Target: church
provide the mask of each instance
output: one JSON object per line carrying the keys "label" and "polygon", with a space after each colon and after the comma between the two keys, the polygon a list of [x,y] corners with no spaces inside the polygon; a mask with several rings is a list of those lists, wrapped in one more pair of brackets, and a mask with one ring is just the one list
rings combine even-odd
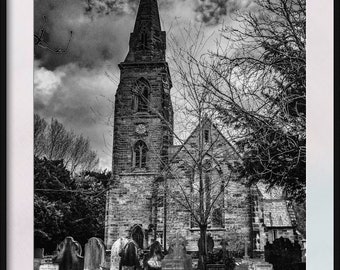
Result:
{"label": "church", "polygon": [[244,181],[231,176],[228,164],[239,157],[232,145],[208,117],[204,117],[182,145],[174,145],[174,115],[171,98],[172,81],[166,57],[166,32],[161,29],[157,0],[140,0],[133,32],[130,36],[128,53],[124,61],[119,64],[120,72],[120,79],[115,98],[112,170],[112,182],[106,196],[105,231],[105,245],[108,250],[119,237],[130,237],[136,241],[140,247],[146,249],[155,239],[167,248],[170,239],[177,231],[188,240],[187,251],[198,251],[197,243],[200,236],[199,222],[204,221],[207,227],[207,232],[213,239],[217,249],[222,239],[228,241],[228,249],[235,251],[243,251],[246,243],[250,253],[263,251],[266,241],[270,242],[282,236],[295,241],[296,218],[291,206],[284,198],[279,189],[268,191],[260,184],[249,188]]}

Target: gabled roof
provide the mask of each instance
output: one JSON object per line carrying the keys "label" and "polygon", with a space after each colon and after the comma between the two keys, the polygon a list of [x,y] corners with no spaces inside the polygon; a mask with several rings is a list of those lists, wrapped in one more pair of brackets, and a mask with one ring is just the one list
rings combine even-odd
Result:
{"label": "gabled roof", "polygon": [[264,200],[263,203],[263,210],[264,224],[268,227],[292,227],[293,225],[291,221],[286,202],[285,200]]}
{"label": "gabled roof", "polygon": [[263,204],[263,214],[264,222],[265,226],[270,227],[294,227],[293,221],[295,220],[293,214],[290,209],[283,195],[282,188],[280,187],[273,187],[268,190],[267,185],[262,183],[256,183],[256,187],[261,197]]}
{"label": "gabled roof", "polygon": [[203,127],[203,130],[205,126],[208,125],[218,132],[218,133],[221,137],[221,139],[225,141],[225,142],[233,151],[238,157],[239,158],[240,158],[240,154],[237,152],[235,148],[211,120],[211,119],[205,116],[202,121],[202,127],[200,127],[199,123],[196,127],[187,138],[182,145],[175,145],[170,148],[173,148],[172,151],[175,150],[170,158],[170,163],[183,149],[188,143],[191,138],[199,131],[199,129]]}

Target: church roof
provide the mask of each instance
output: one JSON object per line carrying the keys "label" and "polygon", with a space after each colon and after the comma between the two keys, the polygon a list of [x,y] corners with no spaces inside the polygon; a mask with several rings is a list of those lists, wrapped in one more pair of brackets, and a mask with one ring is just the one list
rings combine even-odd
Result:
{"label": "church roof", "polygon": [[282,200],[264,200],[263,204],[264,220],[264,224],[268,227],[292,227],[293,225],[289,214],[287,205],[285,200],[281,199]]}
{"label": "church roof", "polygon": [[157,0],[140,0],[134,27],[134,29],[130,36],[129,47],[129,51],[125,60],[123,63],[125,64],[148,63],[165,63],[166,35],[165,31],[161,31],[161,26],[158,8]]}
{"label": "church roof", "polygon": [[137,13],[136,20],[134,28],[134,32],[138,32],[141,28],[141,26],[143,22],[147,22],[149,28],[153,30],[154,31],[161,31],[161,27],[158,8],[157,0],[140,0],[139,7]]}
{"label": "church roof", "polygon": [[268,189],[266,184],[262,183],[257,183],[256,187],[261,197],[263,204],[263,210],[264,224],[268,227],[290,227],[294,226],[294,221],[296,220],[294,212],[288,205],[283,193],[283,189],[280,187],[273,187]]}
{"label": "church roof", "polygon": [[210,128],[218,133],[221,140],[224,141],[227,146],[232,149],[233,154],[239,157],[239,154],[234,147],[229,141],[222,133],[216,125],[212,122],[210,118],[205,116],[202,121],[202,125],[198,124],[195,128],[183,143],[183,144],[179,145],[175,145],[171,147],[169,151],[170,157],[170,161],[176,158],[177,155],[183,150],[184,150],[189,143],[193,138],[199,131],[200,129],[203,130],[207,127],[211,127]]}

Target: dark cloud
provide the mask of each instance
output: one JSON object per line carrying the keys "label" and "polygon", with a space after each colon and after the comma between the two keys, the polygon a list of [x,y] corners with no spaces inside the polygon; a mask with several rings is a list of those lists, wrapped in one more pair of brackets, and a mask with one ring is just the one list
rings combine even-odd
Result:
{"label": "dark cloud", "polygon": [[[34,26],[36,35],[42,28],[46,31],[43,37],[45,41],[51,49],[64,48],[68,45],[71,30],[73,33],[67,53],[58,54],[35,45],[35,59],[40,60],[41,65],[51,70],[63,65],[70,63],[76,63],[81,66],[90,68],[100,66],[102,62],[110,60],[114,63],[118,63],[123,60],[127,52],[127,46],[130,33],[133,29],[136,10],[139,2],[138,0],[35,0]],[[169,10],[178,1],[162,0],[158,2],[161,9]],[[184,0],[178,2],[186,2]]]}
{"label": "dark cloud", "polygon": [[[65,54],[57,54],[45,49],[35,46],[34,87],[34,111],[47,119],[56,118],[68,128],[89,137],[90,141],[100,158],[101,168],[110,168],[111,156],[112,128],[109,124],[113,113],[112,102],[119,78],[119,70],[117,64],[125,59],[128,48],[129,37],[133,28],[136,10],[139,0],[34,0],[35,19],[34,23],[35,33],[38,34],[40,29],[45,29],[44,41],[52,48],[62,48],[66,46],[69,39],[69,34],[72,29],[73,33],[69,48]],[[188,21],[201,20],[196,14],[202,14],[213,7],[205,6],[201,9],[197,8],[205,1],[197,0],[158,0],[163,30],[167,30],[168,36],[181,36],[181,32]],[[211,17],[225,16],[223,10]],[[237,0],[227,0],[227,8]],[[212,25],[211,20],[207,19],[202,20],[208,24]],[[112,79],[106,76],[107,72],[112,75]],[[238,0],[244,2],[249,0]],[[209,31],[213,31],[211,26]]]}
{"label": "dark cloud", "polygon": [[197,6],[195,10],[197,13],[197,20],[209,25],[215,25],[221,22],[221,19],[237,10],[248,6],[253,0],[199,0]]}
{"label": "dark cloud", "polygon": [[[98,154],[100,158],[101,167],[105,168],[110,167],[111,159],[107,146],[112,140],[111,138],[112,128],[109,124],[110,118],[112,111],[112,105],[111,101],[116,90],[116,86],[105,74],[108,65],[104,63],[103,68],[93,69],[85,68],[73,63],[58,67],[52,71],[38,65],[38,62],[35,67],[34,82],[34,111],[46,119],[56,118],[68,128],[78,134],[82,134],[86,137],[89,137],[92,147]],[[116,70],[110,70],[116,74]]]}
{"label": "dark cloud", "polygon": [[[100,65],[103,61],[111,60],[116,63],[123,60],[127,51],[126,45],[128,42],[129,34],[133,27],[134,14],[132,9],[127,6],[123,17],[122,12],[112,11],[108,10],[105,16],[94,8],[92,12],[86,10],[87,1],[81,0],[37,0],[35,3],[35,33],[39,33],[39,30],[43,28],[46,30],[45,40],[52,49],[66,47],[70,36],[70,31],[74,31],[70,43],[69,48],[65,54],[57,54],[38,46],[35,47],[35,58],[40,60],[42,66],[52,70],[59,66],[71,63],[77,63],[81,66],[88,67],[94,67]],[[43,16],[46,16],[46,22],[43,21]],[[99,5],[103,1],[97,1]]]}

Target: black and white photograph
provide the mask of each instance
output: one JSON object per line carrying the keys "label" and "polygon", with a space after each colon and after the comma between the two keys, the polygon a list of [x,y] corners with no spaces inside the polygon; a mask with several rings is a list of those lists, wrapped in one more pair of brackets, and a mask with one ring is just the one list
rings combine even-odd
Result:
{"label": "black and white photograph", "polygon": [[306,227],[308,189],[306,185],[307,135],[306,26],[306,0],[35,0],[33,6],[34,43],[33,48],[33,114],[32,118],[33,158],[33,270],[294,270],[306,269],[309,240]]}

